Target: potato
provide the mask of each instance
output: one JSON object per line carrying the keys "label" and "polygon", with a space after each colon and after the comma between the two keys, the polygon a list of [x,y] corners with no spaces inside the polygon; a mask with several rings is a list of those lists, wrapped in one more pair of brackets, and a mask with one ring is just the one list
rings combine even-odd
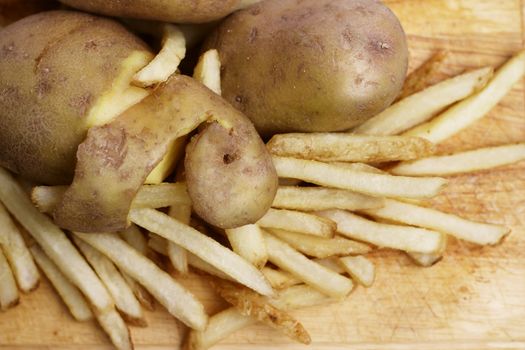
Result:
{"label": "potato", "polygon": [[50,184],[68,184],[72,179],[77,147],[85,137],[89,127],[103,123],[111,119],[129,106],[144,98],[149,93],[142,89],[128,86],[133,74],[151,59],[152,55],[146,45],[115,21],[75,12],[53,11],[32,15],[12,24],[0,31],[0,165],[39,183]]}
{"label": "potato", "polygon": [[406,75],[408,54],[406,39],[402,27],[393,13],[379,1],[367,0],[267,0],[240,11],[227,18],[208,39],[204,49],[218,49],[222,66],[222,89],[224,97],[253,121],[258,131],[266,137],[281,132],[340,131],[361,123],[389,106],[401,90]]}
{"label": "potato", "polygon": [[63,3],[82,10],[106,15],[133,18],[156,20],[169,22],[186,23],[202,23],[220,19],[238,9],[258,1],[259,0],[201,0],[197,1],[193,0],[136,0],[132,2],[128,1],[102,0],[59,0]]}

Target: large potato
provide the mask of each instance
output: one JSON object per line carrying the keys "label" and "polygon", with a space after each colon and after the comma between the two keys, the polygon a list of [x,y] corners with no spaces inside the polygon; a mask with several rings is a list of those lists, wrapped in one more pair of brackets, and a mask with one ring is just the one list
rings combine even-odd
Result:
{"label": "large potato", "polygon": [[203,23],[223,18],[234,11],[257,1],[258,0],[148,0],[136,0],[132,1],[110,0],[59,0],[70,6],[83,10],[106,15],[133,18],[182,23]]}
{"label": "large potato", "polygon": [[389,106],[401,89],[406,74],[408,53],[404,32],[395,15],[379,1],[367,0],[267,0],[232,15],[223,22],[207,41],[206,48],[217,48],[222,64],[222,86],[223,96],[252,120],[259,132],[266,136],[281,132],[306,131],[333,131],[344,130],[361,123]]}
{"label": "large potato", "polygon": [[83,140],[89,127],[106,122],[126,108],[148,95],[144,89],[128,88],[132,75],[149,61],[152,55],[144,43],[115,21],[74,12],[54,11],[30,16],[12,24],[0,31],[0,165],[37,182],[48,184],[66,184],[71,181],[75,164],[75,156],[78,146]]}

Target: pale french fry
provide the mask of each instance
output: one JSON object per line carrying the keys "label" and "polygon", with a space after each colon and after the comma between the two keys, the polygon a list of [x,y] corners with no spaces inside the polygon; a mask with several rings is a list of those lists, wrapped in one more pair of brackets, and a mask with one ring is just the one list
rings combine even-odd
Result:
{"label": "pale french fry", "polygon": [[380,198],[346,190],[335,189],[319,187],[280,186],[277,191],[276,196],[271,207],[286,209],[308,211],[313,211],[329,209],[337,209],[352,210],[378,208],[383,205],[383,198]]}
{"label": "pale french fry", "polygon": [[0,202],[0,245],[10,265],[18,286],[22,292],[29,292],[37,288],[39,281],[39,273],[31,255],[25,243],[21,233],[9,215],[6,209]]}
{"label": "pale french fry", "polygon": [[464,219],[452,214],[444,213],[434,209],[422,207],[413,204],[392,200],[386,200],[383,208],[363,211],[367,214],[376,217],[392,220],[410,225],[422,227],[449,234],[459,239],[482,245],[493,245],[498,243],[505,235],[509,233],[509,229],[499,225],[480,223]]}
{"label": "pale french fry", "polygon": [[187,260],[189,265],[197,269],[207,273],[213,276],[228,280],[233,280],[232,278],[223,272],[207,262],[203,260],[199,257],[189,252],[187,254]]}
{"label": "pale french fry", "polygon": [[121,270],[125,272],[134,279],[139,282],[167,309],[169,313],[180,320],[185,324],[192,328],[201,329],[205,328],[207,321],[207,316],[201,303],[187,290],[172,278],[165,272],[156,266],[153,262],[142,255],[117,236],[105,233],[92,233],[88,234],[80,233],[75,233],[76,236],[89,244],[106,256]]}
{"label": "pale french fry", "polygon": [[167,256],[168,256],[168,241],[162,237],[159,236],[155,234],[150,234],[150,238],[148,240],[148,247],[152,249],[154,251],[162,255]]}
{"label": "pale french fry", "polygon": [[314,259],[314,261],[330,270],[331,270],[339,274],[343,274],[345,271],[339,263],[337,257],[329,257],[327,258],[320,258]]}
{"label": "pale french fry", "polygon": [[221,297],[234,306],[239,311],[241,315],[250,316],[263,323],[271,327],[280,331],[284,334],[293,339],[304,344],[310,344],[311,338],[300,322],[284,311],[274,306],[264,297],[243,286],[228,281],[217,279],[211,279],[212,285]]}
{"label": "pale french fry", "polygon": [[416,178],[396,176],[359,171],[352,170],[336,164],[330,164],[314,161],[273,156],[273,161],[279,176],[296,178],[319,185],[324,186],[350,190],[371,195],[389,197],[426,198],[430,198],[438,194],[447,181],[444,179],[435,177],[421,178]]}
{"label": "pale french fry", "polygon": [[296,186],[300,185],[302,181],[297,179],[287,178],[279,178],[279,186]]}
{"label": "pale french fry", "polygon": [[15,306],[19,303],[19,294],[13,274],[5,256],[1,248],[0,251],[0,311],[3,311]]}
{"label": "pale french fry", "polygon": [[[176,244],[168,240],[168,256],[172,264],[176,270],[185,275],[188,271],[187,251],[183,248]],[[170,216],[184,224],[189,225],[191,218],[191,212],[192,210],[191,205],[185,205],[181,204],[174,206],[170,207],[168,214]]]}
{"label": "pale french fry", "polygon": [[456,104],[432,120],[407,131],[404,135],[422,137],[427,139],[434,143],[438,143],[452,136],[483,117],[498,103],[523,76],[525,72],[525,50],[522,50],[501,67],[495,74],[491,80],[482,90],[468,98]]}
{"label": "pale french fry", "polygon": [[177,26],[165,23],[163,25],[161,47],[160,52],[147,65],[134,75],[132,83],[138,86],[145,87],[160,83],[167,81],[170,76],[175,73],[180,63],[185,56],[186,52],[186,45],[185,36]]}
{"label": "pale french fry", "polygon": [[96,318],[99,324],[103,330],[107,333],[111,340],[114,346],[119,350],[133,350],[133,345],[129,330],[126,324],[117,311],[113,308],[112,308],[102,313],[95,313]]}
{"label": "pale french fry", "polygon": [[364,254],[368,253],[372,249],[368,245],[340,237],[327,238],[308,235],[300,233],[276,229],[268,229],[269,232],[278,238],[287,243],[292,247],[309,256],[319,258],[324,258],[336,255],[338,256]]}
{"label": "pale french fry", "polygon": [[219,95],[221,95],[221,63],[219,57],[218,51],[214,49],[210,49],[205,52],[200,56],[197,64],[194,69],[193,77],[214,92]]}
{"label": "pale french fry", "polygon": [[64,303],[68,308],[72,316],[78,321],[85,321],[93,319],[93,314],[87,302],[84,297],[80,292],[62,273],[58,268],[45,254],[39,246],[33,245],[30,249],[33,256],[36,262],[59,295]]}
{"label": "pale french fry", "polygon": [[132,290],[134,295],[143,307],[150,311],[155,311],[155,304],[154,299],[150,293],[136,281],[127,274],[121,271],[121,273],[126,282]]}
{"label": "pale french fry", "polygon": [[370,287],[373,283],[375,278],[375,267],[371,261],[366,258],[362,256],[349,256],[347,257],[339,258],[339,262],[348,274],[356,281],[360,284],[366,287]]}
{"label": "pale french fry", "polygon": [[331,221],[312,214],[295,211],[281,209],[281,210],[271,208],[257,223],[260,227],[267,228],[275,228],[280,229],[323,237],[332,237],[336,229],[335,223]]}
{"label": "pale french fry", "polygon": [[34,186],[31,192],[31,199],[34,205],[43,213],[52,213],[60,202],[67,189],[67,186]]}
{"label": "pale french fry", "polygon": [[117,309],[125,320],[132,325],[142,327],[146,327],[147,323],[141,307],[133,292],[113,263],[105,256],[91,246],[73,235],[74,243],[80,250],[104,284],[114,301]]}
{"label": "pale french fry", "polygon": [[443,156],[437,156],[425,158],[409,162],[403,162],[390,169],[390,172],[399,175],[424,176],[434,175],[443,176],[485,170],[518,162],[525,159],[525,143],[515,144],[484,148]]}
{"label": "pale french fry", "polygon": [[264,295],[270,295],[274,292],[271,287],[259,270],[239,256],[210,238],[189,226],[183,224],[165,214],[152,209],[132,209],[130,213],[130,218],[132,222],[177,244],[204,260],[233,278],[238,282],[247,286]]}
{"label": "pale french fry", "polygon": [[268,258],[267,250],[262,232],[259,226],[255,224],[247,225],[233,229],[226,229],[225,232],[234,252],[235,252],[259,269],[261,269],[265,265]]}
{"label": "pale french fry", "polygon": [[329,162],[341,161],[346,162],[382,162],[402,160],[413,160],[434,154],[434,145],[425,139],[415,137],[358,135],[346,133],[292,133],[274,135],[266,146],[273,155]]}
{"label": "pale french fry", "polygon": [[81,291],[97,311],[101,312],[113,309],[113,302],[103,284],[88,264],[61,230],[46,216],[33,206],[28,196],[9,173],[0,167],[0,200],[17,220],[30,234],[42,248],[46,254],[58,267],[65,276]]}
{"label": "pale french fry", "polygon": [[438,262],[443,258],[442,254],[434,254],[412,253],[407,253],[407,255],[411,258],[419,265],[424,267],[428,267],[433,265]]}
{"label": "pale french fry", "polygon": [[331,271],[309,259],[282,241],[268,233],[264,233],[269,256],[269,261],[280,268],[290,273],[311,286],[332,297],[339,298],[343,297],[349,294],[353,288],[352,281]]}
{"label": "pale french fry", "polygon": [[294,285],[301,284],[302,282],[286,271],[278,270],[268,267],[264,267],[261,271],[274,289],[282,289],[287,288]]}
{"label": "pale french fry", "polygon": [[331,162],[331,164],[336,165],[342,168],[349,170],[379,174],[387,174],[389,173],[385,171],[377,168],[368,164],[362,163],[358,163],[336,162]]}
{"label": "pale french fry", "polygon": [[275,306],[285,310],[291,310],[332,303],[341,300],[337,299],[331,298],[318,290],[307,285],[303,284],[289,287],[280,291],[278,296],[274,298],[270,298],[270,302]]}
{"label": "pale french fry", "polygon": [[373,244],[379,247],[397,249],[410,252],[433,253],[440,252],[444,249],[445,239],[443,234],[434,231],[406,226],[392,225],[379,223],[365,219],[349,212],[340,210],[329,210],[318,213],[320,215],[329,218],[337,223],[339,233],[353,239]]}
{"label": "pale french fry", "polygon": [[484,87],[493,75],[493,68],[487,67],[462,74],[437,84],[403,99],[388,108],[374,117],[362,124],[352,131],[353,133],[367,135],[395,135],[403,132],[417,125],[427,121],[445,108],[475,93]]}
{"label": "pale french fry", "polygon": [[119,236],[131,246],[142,254],[147,256],[148,252],[147,240],[140,230],[137,226],[132,224],[123,232],[119,232]]}

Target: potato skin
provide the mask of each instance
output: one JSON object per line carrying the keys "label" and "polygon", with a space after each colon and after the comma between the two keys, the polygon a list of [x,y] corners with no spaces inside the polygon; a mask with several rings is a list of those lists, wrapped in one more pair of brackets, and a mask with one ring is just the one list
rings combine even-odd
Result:
{"label": "potato skin", "polygon": [[266,0],[247,9],[239,11],[226,19],[208,39],[204,49],[216,48],[219,52],[222,65],[222,86],[223,96],[252,120],[260,133],[267,137],[280,132],[340,131],[361,123],[386,108],[394,99],[402,87],[407,68],[408,53],[406,40],[402,27],[393,13],[379,1],[367,0]]}
{"label": "potato skin", "polygon": [[115,21],[69,11],[50,11],[24,18],[0,31],[0,165],[38,183],[51,184],[66,184],[71,181],[75,164],[75,152],[87,133],[85,118],[99,96],[110,88],[114,79],[118,74],[121,62],[133,52],[139,50],[148,50],[145,44]]}
{"label": "potato skin", "polygon": [[132,0],[59,0],[63,3],[78,9],[82,10],[106,15],[142,19],[182,23],[203,23],[221,19],[237,9],[241,2],[240,0]]}

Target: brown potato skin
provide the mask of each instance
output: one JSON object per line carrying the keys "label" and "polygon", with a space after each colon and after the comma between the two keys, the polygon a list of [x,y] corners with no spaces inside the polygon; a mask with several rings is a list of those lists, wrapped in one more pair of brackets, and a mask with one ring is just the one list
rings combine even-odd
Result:
{"label": "brown potato skin", "polygon": [[406,40],[402,27],[393,13],[378,0],[267,0],[231,15],[220,25],[207,41],[205,49],[216,48],[219,52],[222,68],[222,89],[224,97],[253,121],[258,131],[267,138],[275,133],[292,132],[336,131],[345,130],[359,124],[386,108],[395,98],[402,87],[407,68],[408,53]]}
{"label": "brown potato skin", "polygon": [[99,96],[109,90],[123,60],[136,50],[149,50],[143,42],[114,21],[72,11],[51,11],[30,16],[12,24],[0,31],[0,165],[37,183],[50,184],[68,184],[72,178],[77,147],[86,136],[87,128],[85,118]]}
{"label": "brown potato skin", "polygon": [[112,16],[154,20],[181,23],[203,23],[221,19],[236,10],[240,4],[241,0],[137,0],[59,0],[65,4],[81,10]]}

